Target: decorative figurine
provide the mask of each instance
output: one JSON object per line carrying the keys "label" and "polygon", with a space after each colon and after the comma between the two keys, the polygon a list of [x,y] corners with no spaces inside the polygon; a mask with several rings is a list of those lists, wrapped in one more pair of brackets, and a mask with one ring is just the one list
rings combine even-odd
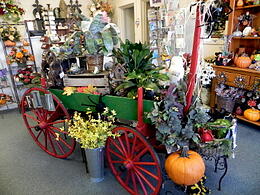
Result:
{"label": "decorative figurine", "polygon": [[218,52],[214,54],[216,55],[215,63],[216,65],[221,66],[223,65],[223,59],[222,52]]}
{"label": "decorative figurine", "polygon": [[59,6],[60,12],[60,17],[63,18],[67,18],[68,11],[68,7],[65,2],[64,0],[60,0]]}

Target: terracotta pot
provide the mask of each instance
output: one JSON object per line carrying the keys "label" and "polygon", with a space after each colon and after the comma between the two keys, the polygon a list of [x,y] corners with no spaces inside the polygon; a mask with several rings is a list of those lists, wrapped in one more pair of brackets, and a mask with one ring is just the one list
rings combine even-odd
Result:
{"label": "terracotta pot", "polygon": [[235,58],[235,60],[234,61],[236,66],[242,68],[247,68],[251,65],[252,61],[251,61],[250,57],[246,57],[240,56],[242,57]]}

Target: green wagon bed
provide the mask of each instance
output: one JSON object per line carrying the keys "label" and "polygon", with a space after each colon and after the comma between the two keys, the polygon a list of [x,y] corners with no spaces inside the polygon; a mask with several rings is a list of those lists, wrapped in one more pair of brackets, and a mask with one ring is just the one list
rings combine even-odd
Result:
{"label": "green wagon bed", "polygon": [[[132,99],[124,97],[106,95],[102,99],[102,100],[109,109],[114,110],[117,112],[117,117],[121,119],[130,120],[137,120],[137,100]],[[98,103],[99,99],[99,95],[88,94],[80,93],[75,93],[69,96],[63,95],[61,94],[65,91],[54,89],[50,89],[51,92],[56,95],[66,108],[69,109],[79,111],[85,111],[89,107],[85,105],[95,105],[88,99],[90,99],[94,102]],[[144,112],[149,112],[153,109],[154,103],[153,101],[148,100],[144,100],[143,103],[144,108]],[[149,123],[149,120],[145,119],[146,120],[144,121]]]}

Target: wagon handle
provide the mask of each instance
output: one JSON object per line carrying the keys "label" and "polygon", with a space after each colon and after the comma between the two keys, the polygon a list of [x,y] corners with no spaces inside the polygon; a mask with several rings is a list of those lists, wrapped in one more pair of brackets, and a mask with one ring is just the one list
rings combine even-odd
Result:
{"label": "wagon handle", "polygon": [[143,89],[144,88],[140,87],[137,92],[138,92],[138,98],[137,103],[138,103],[137,107],[138,105],[137,113],[138,111],[137,116],[137,118],[138,122],[136,128],[141,134],[147,138],[152,136],[152,132],[149,129],[149,125],[145,123],[144,124],[143,115]]}

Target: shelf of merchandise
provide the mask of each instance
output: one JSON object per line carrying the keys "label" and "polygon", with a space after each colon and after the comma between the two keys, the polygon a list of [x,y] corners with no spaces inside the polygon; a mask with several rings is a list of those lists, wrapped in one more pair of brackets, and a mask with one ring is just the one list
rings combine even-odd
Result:
{"label": "shelf of merchandise", "polygon": [[233,39],[244,40],[242,39],[249,40],[260,40],[260,37],[233,37]]}
{"label": "shelf of merchandise", "polygon": [[[216,75],[227,75],[227,77],[223,84],[229,86],[242,88],[235,82],[236,79],[241,77],[245,79],[243,89],[248,90],[252,90],[255,84],[260,77],[260,72],[258,71],[247,68],[240,68],[233,66],[214,66],[215,72],[216,70]],[[229,15],[228,30],[228,34],[232,36],[235,31],[238,23],[238,17],[247,12],[256,16],[252,23],[252,27],[257,29],[260,25],[260,4],[240,7],[236,7],[237,0],[230,0],[230,6],[234,11]],[[251,55],[254,50],[260,49],[260,37],[232,37],[230,44],[229,51],[235,53],[237,53],[238,48],[244,48],[249,56]],[[215,89],[218,83],[223,82],[217,78],[214,78],[211,93],[211,101],[210,105],[213,110],[216,105],[216,96]],[[260,122],[253,122],[246,119],[242,116],[237,116],[238,119],[260,126]],[[237,30],[243,31],[243,27]]]}
{"label": "shelf of merchandise", "polygon": [[236,7],[235,10],[242,10],[247,9],[251,9],[255,8],[260,9],[260,4],[256,5],[252,5],[240,7]]}
{"label": "shelf of merchandise", "polygon": [[237,118],[244,121],[251,123],[255,125],[260,126],[260,122],[259,121],[253,122],[255,121],[251,121],[245,118],[244,116],[236,115],[236,119]]}
{"label": "shelf of merchandise", "polygon": [[[14,63],[10,64],[11,65],[6,64],[5,68],[6,68],[8,72],[9,84],[10,85],[8,85],[13,97],[14,101],[0,107],[0,111],[11,109],[19,107],[20,96],[23,95],[19,93],[21,93],[23,86],[23,84],[15,82],[14,77],[14,69],[15,69],[19,68],[18,64]],[[28,27],[26,22],[20,22],[18,23],[13,24],[7,23],[0,23],[0,25],[15,26],[24,26],[25,28],[26,37],[23,37],[23,39],[28,40],[29,44],[28,46],[23,46],[23,45],[20,41],[19,43],[18,41],[16,46],[9,47],[6,47],[0,36],[0,41],[2,44],[3,51],[5,56],[7,56],[9,51],[12,49],[12,48],[21,46],[30,48],[30,52],[34,57],[34,51],[33,51],[31,39],[29,35]],[[30,61],[25,64],[33,66],[35,71],[37,71],[36,65],[35,61]],[[7,87],[6,87],[4,88],[9,88]]]}

